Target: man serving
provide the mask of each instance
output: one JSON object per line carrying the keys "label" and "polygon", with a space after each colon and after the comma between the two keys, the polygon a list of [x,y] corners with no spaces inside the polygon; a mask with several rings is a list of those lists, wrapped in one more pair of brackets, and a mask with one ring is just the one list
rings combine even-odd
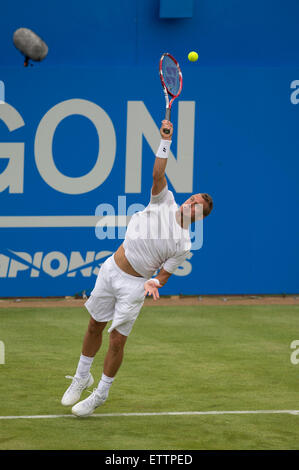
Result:
{"label": "man serving", "polygon": [[[125,344],[142,307],[146,295],[152,295],[155,300],[159,298],[159,290],[190,253],[191,243],[189,232],[189,224],[210,214],[213,207],[212,197],[207,194],[194,194],[181,207],[177,206],[172,192],[168,190],[165,173],[173,131],[173,126],[171,122],[163,120],[160,132],[162,138],[157,152],[153,170],[153,182],[150,202],[144,210],[134,214],[129,222],[124,241],[117,251],[104,262],[98,274],[95,286],[85,305],[90,315],[88,327],[84,337],[82,349],[75,375],[71,384],[62,397],[61,404],[67,406],[72,406],[72,414],[82,417],[91,415],[95,409],[107,400],[110,387],[122,362]],[[95,383],[90,371],[93,360],[102,343],[102,334],[107,324],[111,320],[108,350],[105,357],[102,376],[97,386],[88,398],[79,402],[83,390]]]}

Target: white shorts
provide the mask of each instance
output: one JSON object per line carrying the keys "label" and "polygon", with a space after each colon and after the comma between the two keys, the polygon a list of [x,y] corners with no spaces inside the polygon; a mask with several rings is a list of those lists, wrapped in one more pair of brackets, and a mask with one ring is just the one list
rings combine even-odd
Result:
{"label": "white shorts", "polygon": [[85,305],[91,316],[98,322],[107,322],[112,320],[111,326],[108,330],[109,334],[114,328],[120,333],[125,336],[129,335],[143,305],[145,296],[144,289],[145,278],[132,276],[126,273],[119,268],[115,262],[113,254],[103,263],[98,274],[95,286],[90,296]]}

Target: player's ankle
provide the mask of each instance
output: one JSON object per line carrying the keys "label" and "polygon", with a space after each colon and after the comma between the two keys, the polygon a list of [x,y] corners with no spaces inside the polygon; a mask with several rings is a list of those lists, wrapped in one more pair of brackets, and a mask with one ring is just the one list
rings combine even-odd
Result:
{"label": "player's ankle", "polygon": [[114,377],[109,377],[107,376],[103,373],[100,381],[99,382],[97,389],[98,392],[105,395],[109,393],[109,390],[114,380]]}

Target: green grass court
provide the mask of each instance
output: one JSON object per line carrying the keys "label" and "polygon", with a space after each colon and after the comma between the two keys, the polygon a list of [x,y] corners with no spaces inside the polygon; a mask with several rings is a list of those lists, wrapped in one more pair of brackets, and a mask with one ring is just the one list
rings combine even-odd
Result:
{"label": "green grass court", "polygon": [[[124,362],[110,390],[109,400],[95,414],[191,411],[280,410],[299,410],[299,366],[291,363],[291,342],[299,338],[299,306],[226,306],[144,307],[127,342]],[[299,415],[285,414],[221,415],[135,416],[72,418],[0,420],[0,449],[134,450],[251,449],[299,449]],[[64,376],[74,374],[89,316],[85,308],[37,308],[26,307],[0,309],[0,339],[5,345],[5,364],[0,365],[1,389],[0,416],[62,415],[71,414],[71,410],[60,405],[61,397],[70,383]],[[106,329],[101,350],[91,366],[96,385],[102,372],[102,364],[108,341]],[[89,394],[85,390],[82,399]]]}

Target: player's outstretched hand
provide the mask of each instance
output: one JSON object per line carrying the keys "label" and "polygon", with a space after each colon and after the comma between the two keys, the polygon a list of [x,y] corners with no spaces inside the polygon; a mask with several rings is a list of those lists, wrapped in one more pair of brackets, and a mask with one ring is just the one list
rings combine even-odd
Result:
{"label": "player's outstretched hand", "polygon": [[156,281],[148,280],[150,281],[146,281],[144,285],[145,292],[145,296],[150,295],[152,295],[154,300],[160,299],[159,298],[159,294],[158,287],[162,287],[160,284],[159,286],[154,282]]}
{"label": "player's outstretched hand", "polygon": [[[173,125],[170,121],[166,120],[163,120],[162,123],[162,125],[160,129],[160,134],[162,138],[163,139],[168,140],[172,140],[173,129]],[[164,129],[168,129],[169,131],[169,133],[167,134],[164,133]]]}

